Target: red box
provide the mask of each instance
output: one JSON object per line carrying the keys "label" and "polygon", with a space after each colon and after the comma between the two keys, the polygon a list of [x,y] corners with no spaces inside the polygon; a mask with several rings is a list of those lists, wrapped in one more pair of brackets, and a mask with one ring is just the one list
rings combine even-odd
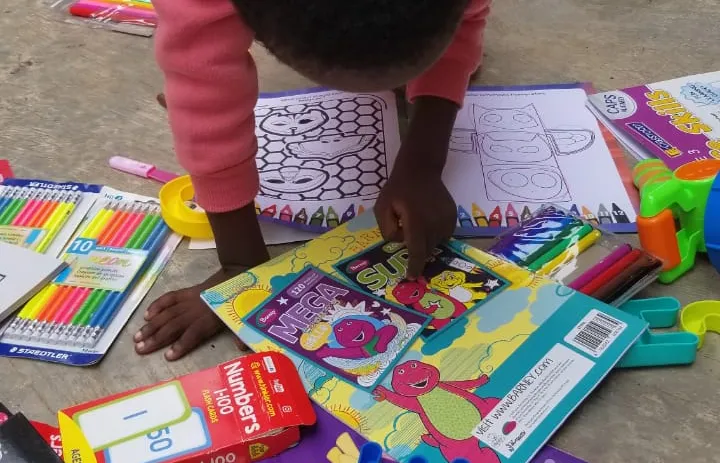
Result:
{"label": "red box", "polygon": [[213,368],[154,385],[137,389],[62,410],[58,413],[65,463],[247,463],[271,457],[298,443],[300,438],[299,426],[315,424],[316,416],[295,367],[287,357],[274,351],[245,356]]}
{"label": "red box", "polygon": [[0,159],[0,182],[1,182],[5,179],[9,178],[13,178],[13,173],[9,163],[7,160]]}

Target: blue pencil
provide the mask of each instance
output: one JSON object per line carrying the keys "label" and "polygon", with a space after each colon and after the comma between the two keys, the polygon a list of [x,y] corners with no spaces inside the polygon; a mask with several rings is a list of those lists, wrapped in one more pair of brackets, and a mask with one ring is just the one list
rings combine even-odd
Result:
{"label": "blue pencil", "polygon": [[[121,307],[130,290],[129,289],[122,293],[116,292],[109,296],[103,305],[96,313],[89,325],[88,333],[86,333],[85,338],[82,342],[89,347],[94,347],[112,322],[117,312]],[[169,233],[169,229],[164,221],[160,220],[143,244],[141,249],[148,251],[148,258],[147,263],[151,261],[155,254],[163,244]],[[142,274],[142,271],[137,274]]]}
{"label": "blue pencil", "polygon": [[15,196],[18,190],[14,187],[11,187],[5,190],[0,198],[0,213],[2,213],[3,209],[10,203]]}

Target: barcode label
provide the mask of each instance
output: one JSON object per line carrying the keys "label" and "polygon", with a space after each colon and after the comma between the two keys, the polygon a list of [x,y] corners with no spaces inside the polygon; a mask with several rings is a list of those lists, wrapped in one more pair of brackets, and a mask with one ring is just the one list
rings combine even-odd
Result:
{"label": "barcode label", "polygon": [[592,309],[580,322],[564,339],[566,343],[596,358],[600,357],[621,333],[627,328],[627,324],[617,319],[598,310]]}

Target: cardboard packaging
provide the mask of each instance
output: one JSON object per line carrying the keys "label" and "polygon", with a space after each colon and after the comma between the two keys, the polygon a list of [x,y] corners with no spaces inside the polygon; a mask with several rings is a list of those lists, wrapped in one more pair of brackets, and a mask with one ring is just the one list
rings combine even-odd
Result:
{"label": "cardboard packaging", "polygon": [[288,358],[274,351],[248,355],[213,368],[154,385],[141,388],[61,410],[58,415],[65,463],[248,463],[272,457],[300,441],[300,427],[315,424],[316,416],[296,369]]}

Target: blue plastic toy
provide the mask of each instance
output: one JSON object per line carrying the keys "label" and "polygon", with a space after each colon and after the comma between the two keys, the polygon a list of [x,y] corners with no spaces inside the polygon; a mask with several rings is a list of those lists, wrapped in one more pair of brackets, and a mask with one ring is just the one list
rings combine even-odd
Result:
{"label": "blue plastic toy", "polygon": [[[653,333],[648,329],[635,344],[628,351],[616,366],[620,368],[643,367],[679,365],[692,364],[695,360],[700,338],[695,334],[683,331],[664,333]],[[678,321],[678,316],[681,306],[677,299],[670,297],[631,300],[620,306],[621,310],[645,320],[649,325],[650,329],[674,327]]]}
{"label": "blue plastic toy", "polygon": [[[383,449],[379,444],[372,442],[368,442],[361,447],[358,463],[380,463],[382,459]],[[407,463],[429,463],[425,457],[421,456],[412,456]],[[457,458],[450,463],[470,463],[469,461],[463,458]]]}

